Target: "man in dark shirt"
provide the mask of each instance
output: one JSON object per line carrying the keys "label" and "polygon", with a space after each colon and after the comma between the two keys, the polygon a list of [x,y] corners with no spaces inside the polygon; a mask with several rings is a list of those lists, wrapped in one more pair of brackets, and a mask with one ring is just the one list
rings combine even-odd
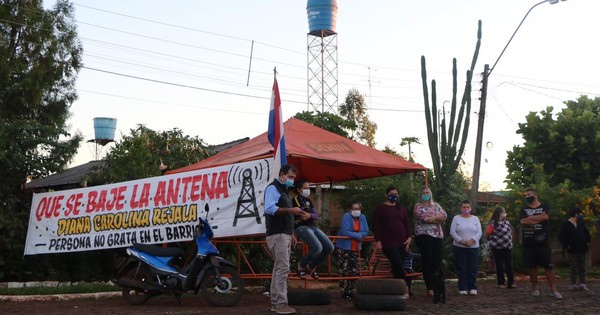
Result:
{"label": "man in dark shirt", "polygon": [[294,230],[294,215],[301,215],[305,213],[299,207],[293,207],[291,198],[288,193],[288,189],[293,186],[297,171],[293,165],[287,164],[282,167],[279,173],[279,177],[274,179],[272,183],[268,185],[265,191],[265,203],[264,205],[266,229],[266,239],[269,250],[273,256],[274,262],[270,289],[271,307],[271,311],[281,314],[294,314],[296,309],[289,307],[287,297],[287,284],[288,274],[290,270],[289,265],[289,261],[291,250],[292,235]]}
{"label": "man in dark shirt", "polygon": [[538,201],[538,194],[536,190],[532,188],[525,189],[526,206],[520,212],[520,222],[523,227],[522,231],[523,253],[523,268],[529,268],[530,279],[533,289],[531,293],[534,296],[539,296],[538,277],[538,266],[544,268],[547,280],[551,290],[551,295],[560,300],[562,296],[557,290],[556,283],[551,256],[551,249],[549,245],[549,223],[550,207]]}

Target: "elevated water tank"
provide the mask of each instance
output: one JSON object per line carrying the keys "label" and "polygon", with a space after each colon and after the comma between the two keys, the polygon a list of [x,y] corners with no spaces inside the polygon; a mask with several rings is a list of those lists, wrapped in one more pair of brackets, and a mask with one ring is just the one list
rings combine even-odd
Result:
{"label": "elevated water tank", "polygon": [[116,128],[117,119],[113,118],[103,117],[97,117],[93,119],[94,121],[94,125],[95,139],[96,141],[103,140],[109,142],[114,141],[114,137]]}
{"label": "elevated water tank", "polygon": [[308,0],[307,7],[307,12],[309,27],[309,34],[319,36],[326,36],[334,34],[336,29],[337,12],[338,8],[336,0]]}

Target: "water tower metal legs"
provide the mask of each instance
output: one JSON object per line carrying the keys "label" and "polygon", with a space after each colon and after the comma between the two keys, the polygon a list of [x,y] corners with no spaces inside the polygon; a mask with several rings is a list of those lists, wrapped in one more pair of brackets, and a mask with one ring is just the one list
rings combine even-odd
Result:
{"label": "water tower metal legs", "polygon": [[308,50],[307,57],[308,100],[308,111],[314,111],[335,113],[338,105],[338,65],[337,42],[337,34],[330,31],[321,31],[319,35],[307,34],[307,46]]}

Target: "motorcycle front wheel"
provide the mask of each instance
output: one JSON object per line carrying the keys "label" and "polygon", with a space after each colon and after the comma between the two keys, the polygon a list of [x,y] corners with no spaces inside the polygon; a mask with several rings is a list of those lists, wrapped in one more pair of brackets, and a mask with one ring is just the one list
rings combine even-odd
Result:
{"label": "motorcycle front wheel", "polygon": [[200,293],[211,305],[221,307],[227,307],[235,305],[240,301],[243,294],[244,288],[243,282],[239,274],[236,269],[230,266],[225,265],[219,267],[220,277],[218,280],[214,268],[209,269],[204,275],[200,285],[201,289]]}
{"label": "motorcycle front wheel", "polygon": [[[139,305],[144,303],[150,299],[153,294],[146,290],[134,288],[126,287],[122,287],[122,296],[129,304],[134,305]],[[142,282],[147,283],[152,283],[152,274],[146,266],[143,265],[138,268],[137,267],[133,267],[128,270],[123,277]]]}

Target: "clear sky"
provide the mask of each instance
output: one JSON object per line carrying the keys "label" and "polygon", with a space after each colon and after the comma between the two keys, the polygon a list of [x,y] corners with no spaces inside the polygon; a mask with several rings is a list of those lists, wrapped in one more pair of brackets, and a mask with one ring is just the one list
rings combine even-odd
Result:
{"label": "clear sky", "polygon": [[[94,138],[93,117],[113,117],[118,119],[116,141],[139,123],[155,130],[169,130],[176,127],[193,136],[197,135],[209,144],[218,144],[245,137],[253,137],[266,131],[274,67],[277,67],[285,119],[307,108],[307,1],[255,0],[184,1],[126,0],[91,1],[75,0],[75,16],[84,50],[84,65],[77,82],[79,98],[71,108],[72,116],[69,121],[73,131],[80,130],[87,141]],[[474,80],[469,138],[464,157],[466,175],[472,174],[481,74],[486,63],[493,64],[526,12],[539,1],[531,0],[374,0],[338,0],[338,20],[339,99],[343,101],[349,89],[356,88],[366,97],[370,118],[379,126],[376,135],[377,149],[387,145],[407,155],[408,148],[399,146],[402,137],[419,137],[422,144],[411,146],[416,161],[431,168],[426,135],[420,72],[420,55],[427,57],[428,79],[437,79],[439,104],[451,100],[452,58],[458,59],[459,83],[463,82],[475,47],[478,20],[482,19],[482,43]],[[504,189],[506,151],[523,142],[515,132],[527,113],[554,106],[556,112],[563,108],[563,101],[574,100],[581,95],[600,96],[600,70],[598,34],[600,30],[600,0],[567,0],[556,4],[542,3],[531,12],[489,78],[488,98],[480,186],[484,190]],[[72,165],[86,163],[95,157],[94,144],[84,143]],[[254,45],[250,76],[248,72],[252,41]],[[45,1],[45,7],[51,6],[54,1]]]}

